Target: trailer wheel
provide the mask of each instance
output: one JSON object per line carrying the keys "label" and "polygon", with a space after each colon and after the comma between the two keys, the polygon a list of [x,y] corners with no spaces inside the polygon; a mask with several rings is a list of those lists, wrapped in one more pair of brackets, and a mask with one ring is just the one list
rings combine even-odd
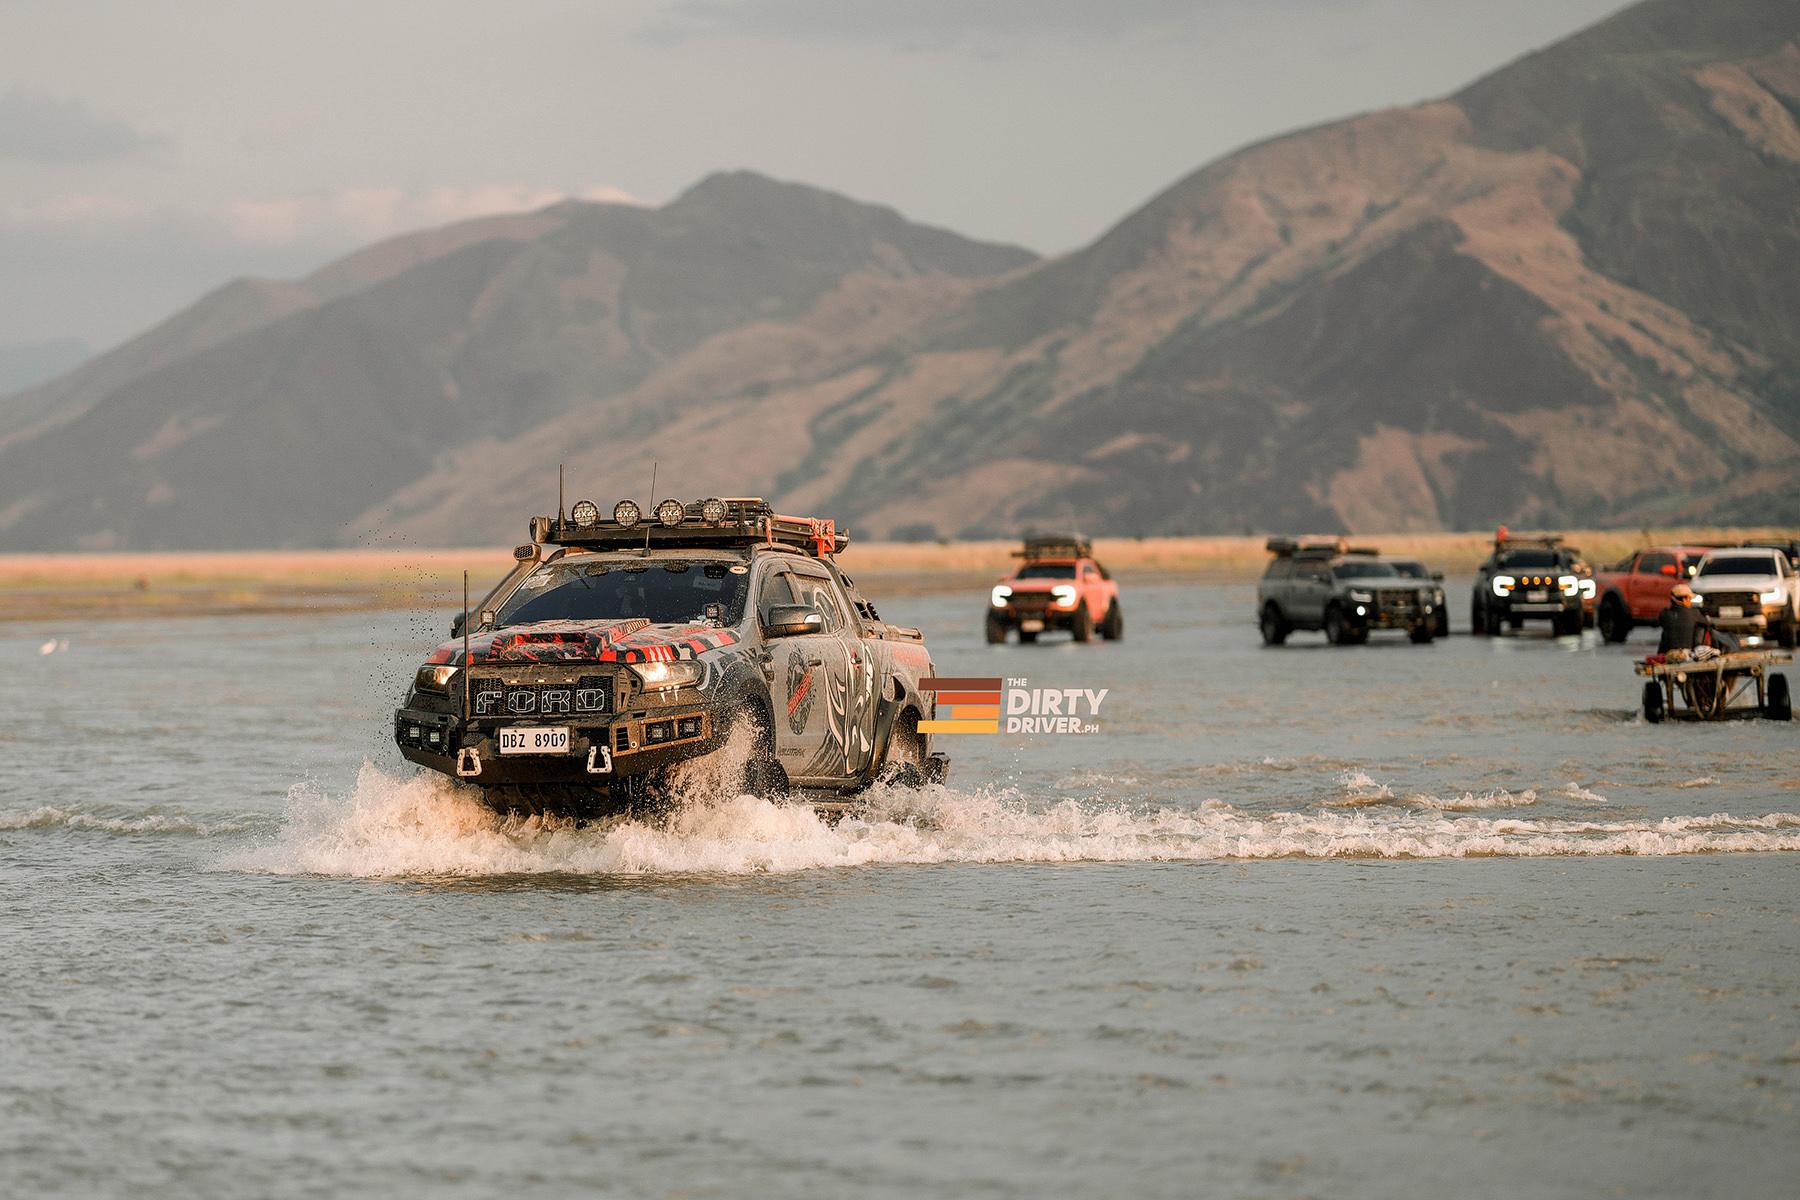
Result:
{"label": "trailer wheel", "polygon": [[1626,640],[1633,626],[1633,620],[1616,597],[1608,596],[1601,604],[1598,620],[1599,629],[1605,641],[1609,643],[1620,643]]}
{"label": "trailer wheel", "polygon": [[1642,702],[1646,721],[1653,724],[1660,723],[1666,717],[1663,690],[1656,681],[1646,681],[1643,687]]}
{"label": "trailer wheel", "polygon": [[1768,676],[1766,683],[1766,699],[1763,714],[1770,720],[1787,721],[1792,720],[1792,708],[1789,686],[1785,674],[1774,673]]}
{"label": "trailer wheel", "polygon": [[998,644],[1005,642],[1007,630],[1006,624],[997,616],[990,612],[985,618],[985,636],[988,644]]}

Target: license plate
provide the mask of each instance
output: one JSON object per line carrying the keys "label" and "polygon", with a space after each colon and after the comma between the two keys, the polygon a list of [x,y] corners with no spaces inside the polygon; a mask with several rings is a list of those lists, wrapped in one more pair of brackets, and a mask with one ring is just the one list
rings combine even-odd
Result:
{"label": "license plate", "polygon": [[1031,619],[1020,621],[1020,630],[1023,632],[1041,632],[1045,627],[1043,620]]}
{"label": "license plate", "polygon": [[1742,606],[1721,606],[1718,610],[1718,617],[1725,619],[1734,619],[1741,618],[1743,614]]}
{"label": "license plate", "polygon": [[1548,598],[1547,590],[1539,590],[1531,590],[1526,593],[1526,600],[1529,602],[1545,602]]}
{"label": "license plate", "polygon": [[510,727],[498,729],[499,752],[503,755],[538,754],[567,754],[571,740],[570,727]]}

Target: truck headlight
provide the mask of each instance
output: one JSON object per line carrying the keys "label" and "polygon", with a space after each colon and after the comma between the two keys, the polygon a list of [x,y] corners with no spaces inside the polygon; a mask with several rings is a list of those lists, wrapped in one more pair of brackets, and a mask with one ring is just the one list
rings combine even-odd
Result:
{"label": "truck headlight", "polygon": [[458,676],[459,668],[447,665],[428,665],[420,668],[415,677],[415,690],[422,691],[447,693],[452,682]]}
{"label": "truck headlight", "polygon": [[1762,604],[1777,604],[1783,599],[1783,595],[1780,589],[1776,589],[1759,594],[1759,598]]}
{"label": "truck headlight", "polygon": [[1558,577],[1558,586],[1565,596],[1575,596],[1579,590],[1579,581],[1575,575],[1563,575]]}
{"label": "truck headlight", "polygon": [[1004,608],[1014,591],[1008,586],[1003,584],[994,586],[991,593],[991,605],[996,608]]}
{"label": "truck headlight", "polygon": [[700,663],[690,660],[653,662],[634,665],[628,667],[639,679],[646,690],[670,690],[698,683],[704,671]]}
{"label": "truck headlight", "polygon": [[1367,591],[1353,590],[1348,591],[1348,598],[1354,602],[1364,604],[1372,603],[1374,598],[1372,593]]}
{"label": "truck headlight", "polygon": [[1506,575],[1495,575],[1491,581],[1491,588],[1494,595],[1503,598],[1509,595],[1515,584],[1514,577]]}
{"label": "truck headlight", "polygon": [[1077,599],[1077,589],[1071,585],[1056,585],[1051,589],[1058,607],[1073,608]]}
{"label": "truck headlight", "polygon": [[1597,583],[1591,578],[1582,578],[1579,582],[1579,588],[1584,600],[1593,600],[1597,593]]}

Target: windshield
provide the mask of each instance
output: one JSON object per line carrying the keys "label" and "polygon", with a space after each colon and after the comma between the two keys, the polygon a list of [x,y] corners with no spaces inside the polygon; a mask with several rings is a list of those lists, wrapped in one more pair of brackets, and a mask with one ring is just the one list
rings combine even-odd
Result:
{"label": "windshield", "polygon": [[1027,563],[1016,574],[1015,579],[1076,579],[1076,569],[1074,564],[1064,563],[1040,563]]}
{"label": "windshield", "polygon": [[1428,578],[1428,574],[1422,563],[1415,561],[1398,561],[1391,564],[1397,574],[1403,578],[1424,579]]}
{"label": "windshield", "polygon": [[576,560],[551,563],[529,576],[497,614],[496,626],[555,620],[601,620],[643,618],[655,623],[703,623],[708,605],[720,605],[719,623],[733,626],[742,619],[749,578],[740,563],[679,561],[599,562]]}
{"label": "windshield", "polygon": [[1768,576],[1777,574],[1773,557],[1734,555],[1732,556],[1711,558],[1702,564],[1699,572],[1700,576],[1731,576],[1735,575]]}
{"label": "windshield", "polygon": [[1398,577],[1394,567],[1388,563],[1370,560],[1371,561],[1348,561],[1332,565],[1332,574],[1339,579],[1388,578]]}
{"label": "windshield", "polygon": [[1560,565],[1556,552],[1544,549],[1531,549],[1506,552],[1499,557],[1498,565],[1511,568],[1540,569],[1556,568]]}

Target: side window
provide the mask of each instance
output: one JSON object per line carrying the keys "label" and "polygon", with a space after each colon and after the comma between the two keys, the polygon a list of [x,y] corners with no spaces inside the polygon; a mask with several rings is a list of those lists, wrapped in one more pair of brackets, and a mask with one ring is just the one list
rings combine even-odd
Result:
{"label": "side window", "polygon": [[793,604],[797,602],[787,574],[770,571],[763,578],[758,599],[758,614],[766,622],[770,609],[775,606]]}
{"label": "side window", "polygon": [[835,632],[843,627],[844,621],[840,607],[833,595],[830,580],[805,574],[794,573],[788,576],[800,603],[810,604],[824,617],[824,632]]}
{"label": "side window", "polygon": [[1264,579],[1271,581],[1287,579],[1292,576],[1294,564],[1292,558],[1278,557],[1271,561],[1265,573]]}
{"label": "side window", "polygon": [[1661,575],[1663,566],[1675,566],[1675,559],[1669,554],[1645,554],[1640,556],[1638,568],[1638,573],[1652,575]]}

